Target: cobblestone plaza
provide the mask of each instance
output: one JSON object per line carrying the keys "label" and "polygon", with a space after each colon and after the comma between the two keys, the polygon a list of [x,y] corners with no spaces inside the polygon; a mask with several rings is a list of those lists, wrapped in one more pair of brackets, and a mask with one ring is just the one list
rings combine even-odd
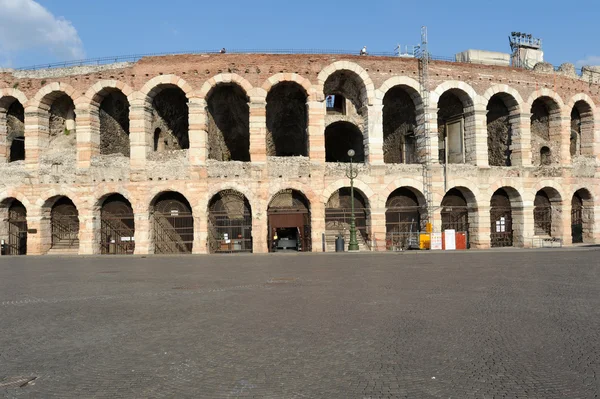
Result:
{"label": "cobblestone plaza", "polygon": [[0,262],[0,397],[17,398],[156,398],[493,398],[587,398],[599,395],[599,249],[504,250],[448,253],[352,254],[297,254],[161,257],[3,257]]}

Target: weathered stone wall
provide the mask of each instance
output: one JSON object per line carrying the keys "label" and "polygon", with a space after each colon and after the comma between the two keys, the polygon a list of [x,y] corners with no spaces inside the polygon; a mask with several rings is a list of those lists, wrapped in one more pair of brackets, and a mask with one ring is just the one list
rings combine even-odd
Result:
{"label": "weathered stone wall", "polygon": [[271,90],[268,94],[266,108],[267,128],[266,143],[268,156],[308,156],[307,139],[307,106],[306,108],[307,97],[303,90],[303,88],[293,83],[280,83]]}
{"label": "weathered stone wall", "polygon": [[107,155],[118,153],[128,157],[130,153],[129,140],[129,104],[127,99],[124,94],[118,91],[112,91],[106,95],[100,106],[100,154]]}
{"label": "weathered stone wall", "polygon": [[213,92],[208,101],[208,126],[209,158],[220,161],[250,161],[250,156],[249,143],[250,139],[249,126],[249,110],[248,101],[242,89],[236,85],[219,85]]}
{"label": "weathered stone wall", "polygon": [[[395,87],[388,92],[383,101],[383,154],[385,163],[407,163],[403,151],[404,146],[407,140],[407,135],[416,132],[417,125],[416,118],[416,108],[409,94],[401,87]],[[416,159],[416,153],[413,158]]]}
{"label": "weathered stone wall", "polygon": [[510,137],[511,127],[509,117],[509,111],[507,107],[501,99],[497,97],[493,97],[487,107],[488,156],[488,161],[490,166],[511,166],[509,150],[510,146]]}
{"label": "weathered stone wall", "polygon": [[166,88],[156,95],[153,100],[152,125],[151,131],[155,132],[154,141],[154,151],[165,151],[187,149],[189,148],[189,139],[188,132],[189,128],[187,99],[184,93],[178,88]]}

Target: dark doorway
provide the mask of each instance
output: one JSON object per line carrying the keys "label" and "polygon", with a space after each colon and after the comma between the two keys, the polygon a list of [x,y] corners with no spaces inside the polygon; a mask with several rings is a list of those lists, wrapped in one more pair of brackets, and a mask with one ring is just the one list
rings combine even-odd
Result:
{"label": "dark doorway", "polygon": [[419,200],[420,193],[416,193],[411,189],[407,187],[401,187],[394,191],[388,198],[386,205],[386,246],[387,250],[406,249],[419,246],[419,234],[422,229],[421,221],[426,219],[426,209],[423,205],[425,199]]}
{"label": "dark doorway", "polygon": [[498,189],[493,195],[491,199],[490,218],[490,229],[491,247],[509,247],[513,246],[513,235],[512,208],[510,199],[507,192],[503,189]]}
{"label": "dark doorway", "polygon": [[101,209],[101,254],[133,254],[135,247],[134,235],[135,229],[134,213],[130,203],[122,195],[115,194],[108,197],[104,202]]}
{"label": "dark doorway", "polygon": [[9,209],[8,218],[8,241],[6,245],[6,255],[25,255],[27,252],[27,228],[26,209],[20,201],[14,200],[13,201]]}
{"label": "dark doorway", "polygon": [[79,225],[78,210],[70,199],[66,197],[60,197],[53,206],[51,212],[51,230],[52,234],[51,241],[51,249],[75,249],[79,248]]}
{"label": "dark doorway", "polygon": [[535,235],[545,235],[552,236],[552,207],[550,199],[545,191],[541,190],[536,194],[534,202],[534,217]]}
{"label": "dark doorway", "polygon": [[184,196],[176,192],[167,192],[160,195],[156,200],[153,208],[152,218],[154,237],[154,254],[188,254],[192,252],[194,236],[194,223],[192,211],[190,204]]}
{"label": "dark doorway", "polygon": [[248,201],[244,195],[234,190],[225,190],[216,194],[211,200],[209,204],[208,227],[208,244],[210,253],[221,253],[252,252],[252,215],[250,205]]}
{"label": "dark doorway", "polygon": [[571,206],[572,206],[571,213],[571,221],[572,239],[572,243],[583,243],[584,241],[583,237],[584,225],[584,207],[583,198],[577,192],[573,195]]}
{"label": "dark doorway", "polygon": [[[326,233],[326,246],[328,251],[334,250],[336,236],[343,236],[347,244],[349,241],[349,233],[352,209],[351,204],[351,191],[349,187],[343,187],[331,195],[326,205],[325,213]],[[357,233],[357,239],[361,250],[368,250],[371,248],[370,237],[368,226],[369,212],[367,200],[360,191],[354,188],[354,200],[355,222]]]}
{"label": "dark doorway", "polygon": [[442,232],[449,229],[454,229],[457,233],[462,232],[467,233],[467,248],[470,248],[469,219],[469,208],[466,200],[461,191],[457,188],[453,188],[447,192],[443,199],[441,204],[442,208],[441,212],[442,224]]}
{"label": "dark doorway", "polygon": [[269,237],[268,238],[270,252],[286,249],[294,249],[298,251],[307,252],[311,251],[311,238],[310,209],[308,201],[303,194],[296,190],[289,189],[281,191],[274,196],[269,205],[268,210]]}

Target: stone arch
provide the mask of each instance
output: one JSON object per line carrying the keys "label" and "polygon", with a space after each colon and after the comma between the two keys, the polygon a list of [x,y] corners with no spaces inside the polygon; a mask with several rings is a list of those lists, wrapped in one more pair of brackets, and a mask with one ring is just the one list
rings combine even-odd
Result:
{"label": "stone arch", "polygon": [[139,91],[139,93],[142,97],[147,105],[151,105],[153,100],[163,89],[171,87],[177,87],[182,90],[186,97],[190,98],[193,94],[193,89],[191,85],[186,82],[183,78],[173,74],[168,74],[166,75],[162,75],[156,76],[149,80],[144,85]]}
{"label": "stone arch", "polygon": [[418,232],[425,231],[427,220],[427,205],[425,197],[421,191],[411,186],[404,186],[396,189],[387,197],[385,208],[386,238],[386,247],[388,250],[407,249],[418,249],[413,247],[418,244]]}
{"label": "stone arch", "polygon": [[199,209],[205,210],[208,208],[210,200],[217,194],[222,191],[236,191],[240,193],[248,200],[251,210],[253,218],[260,218],[263,214],[262,209],[266,208],[255,193],[250,188],[245,185],[231,182],[226,182],[209,187],[207,194],[200,202]]}
{"label": "stone arch", "polygon": [[4,159],[7,162],[16,161],[25,159],[25,121],[24,117],[25,113],[25,106],[27,103],[27,97],[20,91],[16,89],[6,89],[0,89],[0,144],[0,159]]}
{"label": "stone arch", "polygon": [[486,91],[482,98],[487,104],[486,122],[488,138],[487,142],[488,146],[488,161],[490,166],[512,166],[512,137],[520,137],[520,116],[522,112],[522,107],[523,101],[519,93],[506,85],[495,85]]}
{"label": "stone arch", "polygon": [[212,77],[205,82],[199,91],[194,97],[198,97],[207,101],[211,93],[218,85],[223,84],[235,84],[242,88],[246,95],[249,96],[253,88],[252,84],[247,80],[239,75],[234,73],[223,73]]}
{"label": "stone arch", "polygon": [[208,217],[207,230],[208,234],[207,243],[209,253],[252,252],[253,245],[252,234],[253,221],[251,205],[247,197],[242,193],[236,190],[222,190],[209,197],[208,206]]}
{"label": "stone arch", "polygon": [[118,192],[111,192],[101,196],[96,202],[94,206],[94,221],[98,220],[101,223],[95,223],[94,230],[96,231],[99,227],[99,239],[94,239],[94,245],[99,245],[97,252],[104,254],[133,254],[135,249],[135,219],[133,206],[128,198],[124,195]]}
{"label": "stone arch", "polygon": [[42,219],[40,225],[40,234],[42,250],[50,250],[70,253],[73,252],[78,253],[80,237],[80,212],[81,208],[68,196],[59,194],[55,194],[43,201],[42,210]]}
{"label": "stone arch", "polygon": [[441,202],[440,210],[442,223],[440,230],[453,229],[457,232],[464,232],[467,234],[466,241],[466,247],[469,248],[472,241],[472,237],[477,237],[479,232],[478,217],[478,208],[476,194],[470,189],[464,186],[450,186],[451,188],[446,192]]}
{"label": "stone arch", "polygon": [[267,156],[308,156],[308,93],[305,87],[294,81],[287,80],[277,83],[271,87],[266,96],[266,138]]}
{"label": "stone arch", "polygon": [[298,251],[309,252],[312,250],[311,217],[311,203],[307,196],[301,191],[289,188],[278,191],[270,197],[267,208],[268,222],[267,241],[269,244],[269,251],[274,252],[280,249],[294,249]]}
{"label": "stone arch", "polygon": [[5,197],[0,203],[0,238],[4,243],[2,255],[27,255],[27,207],[18,199],[14,197]]}
{"label": "stone arch", "polygon": [[561,237],[562,215],[562,197],[559,192],[559,191],[552,187],[544,187],[536,192],[533,204],[534,206],[533,212],[534,220],[534,234],[537,236]]}
{"label": "stone arch", "polygon": [[268,78],[261,86],[265,93],[269,93],[273,87],[280,83],[287,82],[293,82],[297,84],[303,88],[306,94],[309,101],[317,101],[316,92],[314,89],[310,80],[298,74],[294,73],[278,73]]}
{"label": "stone arch", "polygon": [[364,105],[372,105],[375,98],[375,87],[367,71],[357,64],[349,61],[337,61],[322,69],[317,78],[318,80],[318,92],[323,93],[325,84],[328,78],[337,71],[342,71],[344,70],[352,72],[358,76],[364,85],[364,90],[361,94]]}
{"label": "stone arch", "polygon": [[482,108],[480,98],[472,87],[466,83],[458,81],[447,81],[440,84],[431,94],[431,106],[437,108],[438,147],[440,148],[440,163],[475,163],[475,152],[465,150],[469,148],[475,148],[475,140],[476,130],[475,111]]}
{"label": "stone arch", "polygon": [[[359,190],[365,198],[369,207],[373,207],[376,202],[376,197],[375,193],[371,187],[366,183],[359,179],[354,179],[354,187]],[[330,183],[324,190],[321,196],[322,203],[326,205],[332,194],[344,187],[348,186],[348,179],[339,179],[334,182]]]}
{"label": "stone arch", "polygon": [[355,185],[353,197],[351,188],[346,184],[334,191],[327,199],[325,205],[325,236],[327,251],[332,251],[337,237],[341,235],[345,238],[347,244],[350,240],[350,228],[352,220],[352,197],[354,200],[354,210],[357,241],[360,249],[365,250],[369,250],[371,246],[371,234],[370,230],[371,222],[371,210],[368,198],[362,190]]}
{"label": "stone arch", "polygon": [[520,247],[524,246],[524,213],[523,200],[518,190],[511,186],[498,184],[491,190],[492,194],[490,198],[490,238],[492,247],[500,247],[511,246]]}
{"label": "stone arch", "polygon": [[320,198],[310,186],[301,182],[295,181],[280,181],[269,185],[269,189],[268,194],[270,198],[277,193],[282,190],[287,189],[292,189],[301,192],[306,198],[311,205],[316,204],[318,205],[321,201],[320,202]]}
{"label": "stone arch", "polygon": [[206,94],[206,116],[208,140],[208,153],[209,159],[221,161],[241,161],[246,162],[250,161],[250,100],[248,92],[248,82],[242,82],[245,86],[240,85],[232,76],[238,76],[232,73],[229,80],[222,80],[210,86]]}
{"label": "stone arch", "polygon": [[[385,92],[381,91],[383,95],[383,106],[382,110],[383,120],[383,154],[385,163],[406,163],[410,164],[419,162],[418,154],[424,149],[418,147],[417,130],[424,120],[424,110],[419,90],[420,86],[410,78],[394,77],[384,83]],[[397,83],[391,87],[387,85]]]}
{"label": "stone arch", "polygon": [[580,93],[575,95],[570,99],[565,108],[565,112],[570,111],[570,121],[571,119],[570,130],[571,137],[570,153],[572,161],[575,157],[580,155],[587,156],[594,156],[594,133],[596,129],[596,122],[595,117],[597,110],[593,100],[586,94]]}
{"label": "stone arch", "polygon": [[[41,88],[32,100],[26,111],[35,113],[36,123],[39,127],[38,145],[43,150],[49,148],[51,152],[60,152],[66,155],[70,153],[70,160],[75,163],[76,157],[76,115],[78,110],[75,104],[76,92],[72,86],[61,82],[53,82]],[[48,153],[42,151],[42,157]]]}
{"label": "stone arch", "polygon": [[192,254],[194,238],[194,222],[193,209],[189,201],[184,195],[177,191],[166,190],[160,192],[154,197],[150,203],[151,213],[151,224],[150,241],[151,253],[158,254]]}
{"label": "stone arch", "polygon": [[594,243],[594,227],[595,217],[594,206],[595,204],[593,195],[591,191],[585,187],[577,189],[574,193],[571,200],[571,233],[572,243]]}
{"label": "stone arch", "polygon": [[[540,166],[548,163],[555,164],[560,164],[561,147],[562,113],[564,109],[564,103],[558,94],[551,90],[544,88],[531,93],[527,103],[531,113],[531,138],[532,164]],[[548,162],[543,163],[541,162],[548,157]],[[549,148],[549,154],[547,152],[543,147]]]}

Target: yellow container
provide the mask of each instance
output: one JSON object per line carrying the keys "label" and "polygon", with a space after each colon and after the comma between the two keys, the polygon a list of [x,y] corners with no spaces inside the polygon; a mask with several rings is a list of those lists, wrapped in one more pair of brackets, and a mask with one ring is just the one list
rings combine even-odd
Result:
{"label": "yellow container", "polygon": [[431,240],[430,238],[430,234],[426,233],[421,233],[420,236],[420,249],[430,249]]}

